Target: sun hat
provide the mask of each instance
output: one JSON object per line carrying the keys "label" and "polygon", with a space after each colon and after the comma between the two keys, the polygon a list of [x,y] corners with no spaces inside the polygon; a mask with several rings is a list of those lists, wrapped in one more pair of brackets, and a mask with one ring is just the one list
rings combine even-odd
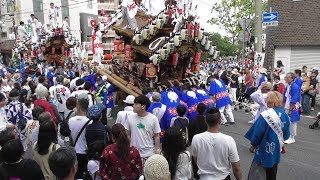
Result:
{"label": "sun hat", "polygon": [[135,97],[132,95],[128,95],[125,100],[122,101],[125,103],[130,104],[134,104]]}
{"label": "sun hat", "polygon": [[146,179],[147,180],[167,180],[169,177],[170,176],[169,165],[167,161],[162,155],[154,154],[146,160],[144,167],[144,175]]}

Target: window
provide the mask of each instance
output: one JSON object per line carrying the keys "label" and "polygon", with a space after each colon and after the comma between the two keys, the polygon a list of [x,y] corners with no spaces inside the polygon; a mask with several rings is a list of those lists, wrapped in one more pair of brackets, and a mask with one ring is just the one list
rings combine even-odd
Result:
{"label": "window", "polygon": [[69,4],[67,0],[61,0],[61,10],[62,18],[67,17],[69,17]]}
{"label": "window", "polygon": [[14,0],[6,0],[7,8],[7,13],[13,13],[15,10],[15,6],[14,2],[15,4]]}

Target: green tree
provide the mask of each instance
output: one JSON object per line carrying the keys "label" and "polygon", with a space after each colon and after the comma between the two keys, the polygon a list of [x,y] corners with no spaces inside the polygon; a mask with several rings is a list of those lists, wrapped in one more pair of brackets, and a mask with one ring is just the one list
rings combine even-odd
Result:
{"label": "green tree", "polygon": [[252,18],[254,14],[254,3],[250,0],[221,0],[220,3],[216,3],[211,10],[217,12],[217,17],[212,18],[210,21],[211,24],[216,24],[222,27],[228,34],[228,35],[232,42],[232,44],[236,44],[236,39],[240,31],[242,30],[238,22],[240,19],[245,18]]}
{"label": "green tree", "polygon": [[232,44],[230,41],[228,37],[223,37],[218,33],[217,33],[210,34],[209,39],[210,40],[212,40],[217,47],[217,48],[220,52],[220,56],[225,57],[229,56],[233,56],[237,55],[240,49],[241,49],[241,45],[239,44]]}

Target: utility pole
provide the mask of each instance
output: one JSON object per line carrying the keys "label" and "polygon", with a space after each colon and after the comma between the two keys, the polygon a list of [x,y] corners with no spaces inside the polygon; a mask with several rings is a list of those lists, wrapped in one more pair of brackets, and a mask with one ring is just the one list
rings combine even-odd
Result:
{"label": "utility pole", "polygon": [[255,22],[254,26],[255,38],[255,52],[260,53],[262,52],[262,0],[255,0]]}

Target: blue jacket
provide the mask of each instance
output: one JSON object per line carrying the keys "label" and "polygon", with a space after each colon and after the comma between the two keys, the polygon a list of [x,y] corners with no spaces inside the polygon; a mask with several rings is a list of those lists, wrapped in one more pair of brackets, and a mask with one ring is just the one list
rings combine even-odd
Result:
{"label": "blue jacket", "polygon": [[161,121],[160,122],[160,126],[162,130],[165,130],[169,128],[170,126],[171,120],[172,118],[177,116],[177,113],[176,108],[180,103],[180,99],[178,95],[172,90],[167,90],[169,91],[165,91],[161,92],[161,103],[167,106],[166,111]]}
{"label": "blue jacket", "polygon": [[267,79],[265,75],[263,74],[262,74],[259,80],[259,82],[257,88],[260,87],[261,84],[267,81]]}
{"label": "blue jacket", "polygon": [[299,78],[295,78],[294,83],[296,83],[301,90],[302,84],[303,86],[303,82],[300,76]]}
{"label": "blue jacket", "polygon": [[[297,84],[293,82],[290,87],[290,89],[289,93],[291,97],[290,104],[296,104],[297,102],[300,103],[301,97],[301,89]],[[300,108],[296,108],[291,111],[291,113],[290,118],[291,122],[295,122],[300,121]],[[288,90],[286,86],[286,90],[283,96],[284,102],[286,102],[286,97],[285,95]]]}
{"label": "blue jacket", "polygon": [[230,98],[225,85],[223,81],[222,80],[218,80],[219,81],[221,82],[221,86],[216,82],[217,80],[214,80],[213,80],[210,85],[210,89],[209,94],[210,96],[214,96],[216,99],[216,107],[219,108],[223,107],[224,106],[232,104],[232,102]]}
{"label": "blue jacket", "polygon": [[106,84],[105,84],[101,86],[98,91],[96,95],[98,97],[102,99],[103,101],[103,103],[102,104],[106,106],[108,108],[112,108],[114,107],[113,98],[113,91],[114,93],[117,89],[117,87],[115,85],[111,84],[108,88],[107,90],[102,90],[106,88]]}
{"label": "blue jacket", "polygon": [[[257,164],[262,166],[266,168],[270,168],[274,165],[280,163],[280,146],[279,141],[277,135],[262,116],[261,114],[256,122],[252,125],[248,132],[245,134],[245,138],[246,138],[250,141],[251,145],[255,146],[256,148],[255,154],[253,159]],[[283,139],[286,140],[289,138],[290,134],[289,128],[290,124],[289,117],[282,108],[273,108],[279,116],[281,120],[283,125],[282,129],[283,133]]]}
{"label": "blue jacket", "polygon": [[197,97],[197,96],[196,92],[194,92],[190,90],[182,94],[181,100],[186,103],[188,108],[187,111],[187,118],[190,119],[194,119],[196,117],[197,113],[197,106],[200,101]]}

